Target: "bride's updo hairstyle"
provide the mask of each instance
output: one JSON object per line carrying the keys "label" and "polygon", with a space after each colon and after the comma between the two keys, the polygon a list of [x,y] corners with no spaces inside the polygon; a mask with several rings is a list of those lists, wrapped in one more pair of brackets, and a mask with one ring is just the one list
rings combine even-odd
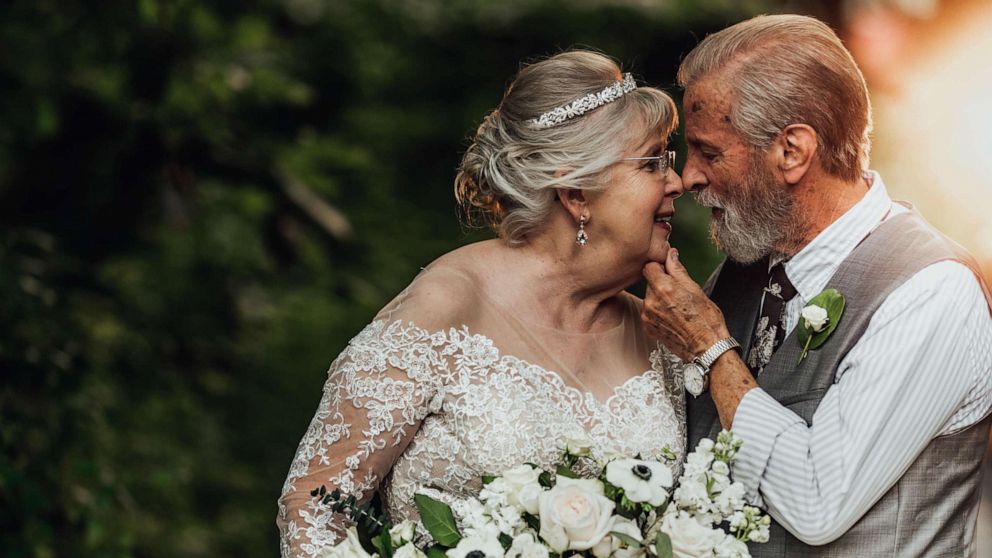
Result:
{"label": "bride's updo hairstyle", "polygon": [[[677,127],[677,109],[668,94],[654,88],[640,87],[588,112],[548,127],[540,127],[533,121],[543,114],[590,94],[599,92],[623,79],[621,69],[616,62],[597,52],[569,51],[523,67],[505,93],[499,106],[485,117],[462,159],[455,181],[455,195],[469,223],[489,225],[507,243],[513,245],[523,242],[528,234],[542,226],[554,206],[556,188],[591,190],[601,189],[609,182],[608,169],[621,158],[633,139],[653,134],[666,139]],[[557,171],[565,171],[561,177],[555,177]]]}

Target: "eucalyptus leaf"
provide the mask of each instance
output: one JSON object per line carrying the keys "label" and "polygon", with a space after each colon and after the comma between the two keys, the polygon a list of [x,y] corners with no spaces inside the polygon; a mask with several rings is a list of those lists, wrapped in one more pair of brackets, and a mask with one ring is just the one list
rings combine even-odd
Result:
{"label": "eucalyptus leaf", "polygon": [[448,505],[423,494],[415,494],[414,500],[424,526],[432,536],[436,542],[447,547],[454,547],[461,539],[452,511]]}
{"label": "eucalyptus leaf", "polygon": [[673,558],[673,552],[671,538],[665,533],[659,531],[656,536],[655,543],[655,548],[658,558]]}

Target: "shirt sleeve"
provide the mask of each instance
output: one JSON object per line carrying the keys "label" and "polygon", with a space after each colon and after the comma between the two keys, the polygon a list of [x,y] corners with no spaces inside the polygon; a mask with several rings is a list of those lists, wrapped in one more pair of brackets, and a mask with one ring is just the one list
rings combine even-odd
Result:
{"label": "shirt sleeve", "polygon": [[417,431],[423,419],[440,407],[441,386],[433,371],[443,366],[438,344],[427,331],[396,321],[390,324],[377,320],[364,329],[331,365],[318,408],[299,446],[280,497],[277,524],[280,530],[281,554],[283,558],[297,558],[318,556],[342,539],[349,524],[344,514],[334,513],[310,493],[324,485],[328,492],[337,489],[346,496],[355,496],[359,502],[367,501]]}
{"label": "shirt sleeve", "polygon": [[747,393],[738,407],[733,422],[734,430],[744,441],[733,470],[753,503],[766,507],[771,515],[797,538],[811,545],[824,545],[840,537],[894,485],[934,437],[958,432],[982,419],[992,408],[992,320],[983,294],[972,272],[958,262],[948,261],[930,265],[894,291],[879,308],[862,337],[838,367],[838,381],[827,392],[814,415],[811,426],[759,388]]}

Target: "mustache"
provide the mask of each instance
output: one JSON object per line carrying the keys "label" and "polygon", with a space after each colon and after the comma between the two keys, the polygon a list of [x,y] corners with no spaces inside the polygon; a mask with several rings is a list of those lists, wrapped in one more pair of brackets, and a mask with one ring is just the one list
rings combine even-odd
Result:
{"label": "mustache", "polygon": [[708,189],[703,189],[703,190],[692,192],[695,202],[704,207],[710,208],[725,209],[724,205],[719,198]]}

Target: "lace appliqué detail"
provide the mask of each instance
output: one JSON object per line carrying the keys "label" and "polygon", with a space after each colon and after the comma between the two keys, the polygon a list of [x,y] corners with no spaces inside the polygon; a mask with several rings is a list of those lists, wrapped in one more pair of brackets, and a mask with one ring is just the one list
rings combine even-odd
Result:
{"label": "lace appliqu\u00e9 detail", "polygon": [[497,473],[525,461],[547,467],[559,460],[565,439],[581,431],[592,439],[594,459],[613,452],[659,458],[665,446],[674,451],[680,464],[685,450],[685,415],[682,379],[670,353],[659,347],[650,356],[651,368],[616,387],[606,402],[571,386],[556,373],[508,355],[501,355],[491,339],[470,332],[466,326],[431,333],[410,323],[376,321],[366,327],[331,365],[320,406],[298,449],[280,500],[280,525],[283,557],[312,557],[341,538],[346,524],[342,517],[308,503],[291,509],[284,502],[323,484],[366,499],[378,485],[387,511],[394,521],[417,517],[412,495],[425,490],[445,494],[448,499],[478,494],[481,474]]}

